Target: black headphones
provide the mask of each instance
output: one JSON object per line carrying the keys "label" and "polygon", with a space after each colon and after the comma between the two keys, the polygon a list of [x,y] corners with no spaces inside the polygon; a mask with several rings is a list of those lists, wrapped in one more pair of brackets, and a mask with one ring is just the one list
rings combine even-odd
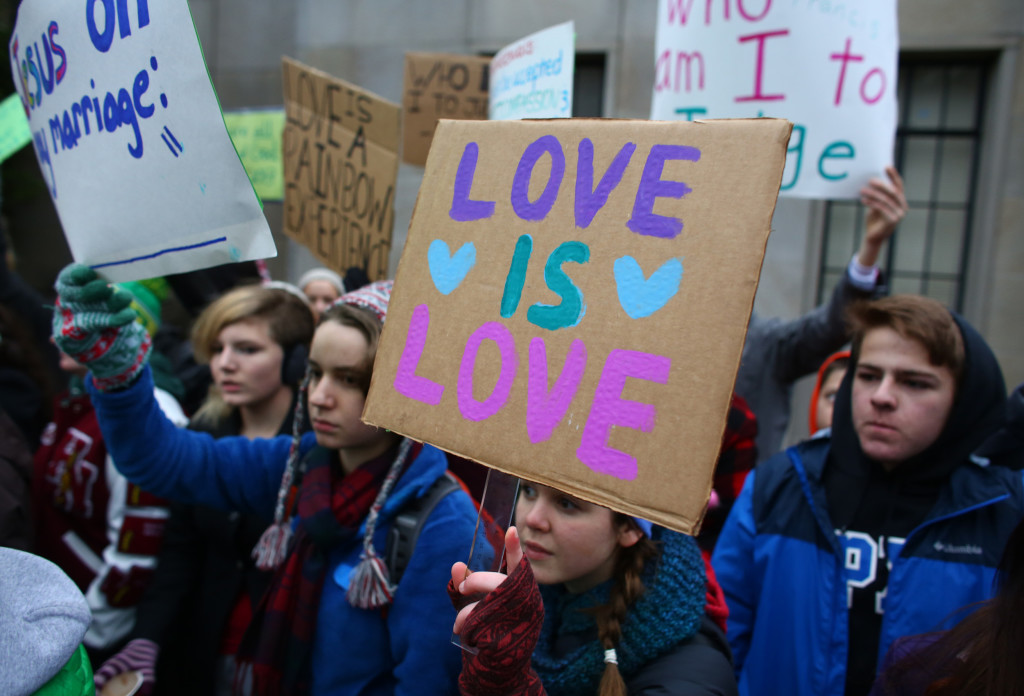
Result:
{"label": "black headphones", "polygon": [[294,387],[298,386],[305,376],[309,354],[308,349],[305,344],[297,343],[285,349],[281,366],[281,379],[284,384]]}

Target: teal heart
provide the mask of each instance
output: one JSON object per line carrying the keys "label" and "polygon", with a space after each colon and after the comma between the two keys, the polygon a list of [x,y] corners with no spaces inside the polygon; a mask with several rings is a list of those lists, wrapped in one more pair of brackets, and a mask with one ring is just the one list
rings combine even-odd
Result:
{"label": "teal heart", "polygon": [[680,259],[674,258],[668,260],[647,279],[638,263],[632,256],[624,256],[614,261],[614,274],[620,304],[627,315],[634,319],[649,316],[662,308],[678,292],[683,273],[683,267]]}
{"label": "teal heart", "polygon": [[430,245],[428,251],[428,263],[431,276],[436,288],[444,295],[448,295],[456,289],[476,262],[476,253],[474,244],[470,242],[465,243],[454,255],[451,254],[447,243],[439,239],[435,239]]}

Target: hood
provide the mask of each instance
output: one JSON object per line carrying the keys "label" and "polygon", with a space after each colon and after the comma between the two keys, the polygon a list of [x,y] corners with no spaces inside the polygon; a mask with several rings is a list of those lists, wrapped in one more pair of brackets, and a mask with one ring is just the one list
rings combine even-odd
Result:
{"label": "hood", "polygon": [[1002,427],[984,442],[976,453],[987,459],[1007,460],[1006,465],[1016,469],[1024,468],[1024,384],[1020,384],[1007,400],[1005,419]]}
{"label": "hood", "polygon": [[[1000,367],[990,348],[977,331],[960,316],[951,312],[963,338],[965,353],[965,364],[953,406],[944,428],[930,447],[887,474],[883,474],[881,465],[864,455],[852,422],[851,392],[858,358],[856,351],[851,357],[851,364],[837,394],[834,409],[829,467],[846,479],[850,487],[844,496],[843,507],[853,510],[859,505],[868,476],[885,476],[916,488],[941,486],[955,467],[963,463],[1003,422],[1006,399],[1005,385]],[[840,519],[845,517],[840,511],[836,511]]]}

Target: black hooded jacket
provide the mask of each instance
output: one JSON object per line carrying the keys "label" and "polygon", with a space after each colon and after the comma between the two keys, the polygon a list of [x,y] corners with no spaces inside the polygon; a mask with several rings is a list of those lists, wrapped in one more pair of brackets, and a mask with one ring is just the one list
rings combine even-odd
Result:
{"label": "black hooded jacket", "polygon": [[1015,470],[1024,469],[1024,384],[1020,384],[1007,400],[1006,414],[1002,427],[986,440],[976,452],[978,456],[990,460],[995,464],[1002,465]]}
{"label": "black hooded jacket", "polygon": [[864,587],[852,588],[849,597],[849,648],[846,695],[865,694],[870,690],[875,672],[885,590],[888,578],[887,559],[890,545],[899,543],[926,518],[955,469],[968,463],[971,455],[1003,424],[1006,404],[1005,384],[996,358],[982,337],[962,318],[953,314],[964,341],[965,363],[950,414],[937,439],[924,451],[889,471],[863,453],[852,420],[851,393],[859,356],[855,351],[851,358],[851,366],[837,394],[832,430],[832,446],[823,479],[832,522],[839,533],[865,535],[878,544],[879,556],[872,581],[865,579]]}

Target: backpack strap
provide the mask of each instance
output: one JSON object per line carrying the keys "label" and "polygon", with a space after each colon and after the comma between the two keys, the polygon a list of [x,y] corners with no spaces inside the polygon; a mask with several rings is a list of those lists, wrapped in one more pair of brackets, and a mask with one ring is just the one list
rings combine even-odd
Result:
{"label": "backpack strap", "polygon": [[398,585],[410,561],[423,526],[439,502],[452,492],[463,489],[462,484],[447,470],[444,475],[435,481],[424,496],[409,501],[394,519],[388,532],[385,560],[388,570],[390,583],[394,586]]}

